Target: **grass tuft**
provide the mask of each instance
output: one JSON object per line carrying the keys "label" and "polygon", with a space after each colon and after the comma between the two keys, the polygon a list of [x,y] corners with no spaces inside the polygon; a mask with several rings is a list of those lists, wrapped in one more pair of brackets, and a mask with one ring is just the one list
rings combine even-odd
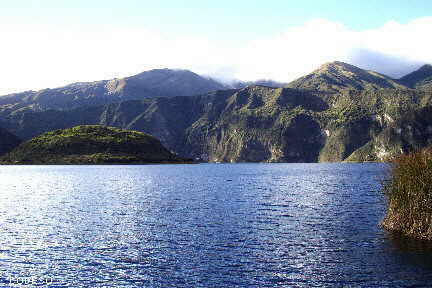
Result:
{"label": "grass tuft", "polygon": [[399,232],[410,237],[432,240],[432,227],[431,223],[432,213],[432,148],[427,148],[418,152],[396,156],[390,161],[391,165],[390,176],[383,186],[388,202],[387,213],[382,223],[386,229]]}

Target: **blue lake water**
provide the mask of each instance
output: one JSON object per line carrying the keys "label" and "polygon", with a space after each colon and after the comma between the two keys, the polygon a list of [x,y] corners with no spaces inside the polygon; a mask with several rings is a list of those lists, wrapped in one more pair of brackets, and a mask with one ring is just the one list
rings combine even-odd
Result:
{"label": "blue lake water", "polygon": [[431,287],[432,279],[432,250],[425,244],[407,241],[388,234],[378,226],[384,214],[385,202],[379,184],[385,170],[384,164],[209,164],[187,165],[108,166],[0,166],[0,287],[46,286],[51,287]]}

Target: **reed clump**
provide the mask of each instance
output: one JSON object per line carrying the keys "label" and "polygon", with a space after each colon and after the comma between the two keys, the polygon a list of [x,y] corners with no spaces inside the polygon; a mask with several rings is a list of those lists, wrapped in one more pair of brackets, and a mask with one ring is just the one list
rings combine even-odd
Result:
{"label": "reed clump", "polygon": [[398,232],[411,237],[432,240],[432,151],[432,147],[416,152],[397,156],[390,160],[391,166],[389,177],[383,184],[383,189],[387,197],[387,212],[382,224],[386,229]]}

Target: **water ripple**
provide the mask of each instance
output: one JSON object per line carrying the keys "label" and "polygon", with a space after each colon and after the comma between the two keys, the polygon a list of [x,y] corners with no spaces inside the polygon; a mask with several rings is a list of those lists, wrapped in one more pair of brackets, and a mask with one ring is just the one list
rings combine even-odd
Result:
{"label": "water ripple", "polygon": [[379,164],[205,164],[196,165],[100,166],[40,166],[0,167],[0,278],[0,285],[11,286],[12,281],[36,279],[38,284],[49,283],[51,287],[409,287],[427,287],[432,281],[432,249],[430,245],[387,234],[378,226],[384,211],[384,199],[379,190],[379,179],[386,168]]}

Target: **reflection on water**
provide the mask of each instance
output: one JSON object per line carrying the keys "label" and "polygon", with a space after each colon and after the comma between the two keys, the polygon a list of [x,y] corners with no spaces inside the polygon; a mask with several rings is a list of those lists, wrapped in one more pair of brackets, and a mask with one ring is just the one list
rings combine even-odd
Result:
{"label": "reflection on water", "polygon": [[432,252],[432,242],[430,241],[420,239],[416,239],[408,237],[405,236],[399,233],[393,232],[388,232],[387,236],[391,243],[393,247],[400,251],[413,253],[417,253]]}
{"label": "reflection on water", "polygon": [[52,287],[295,287],[405,287],[409,286],[424,287],[432,283],[431,249],[429,244],[416,242],[387,233],[379,227],[384,211],[384,198],[379,190],[379,180],[385,169],[382,164],[227,164],[123,166],[62,166],[0,167],[0,280],[5,286],[32,279],[39,285],[52,280]]}
{"label": "reflection on water", "polygon": [[401,262],[407,265],[416,267],[420,267],[428,271],[432,271],[432,242],[424,240],[410,238],[403,235],[399,233],[392,232],[388,232],[386,235],[389,242],[389,249],[394,250],[390,253],[399,256]]}

